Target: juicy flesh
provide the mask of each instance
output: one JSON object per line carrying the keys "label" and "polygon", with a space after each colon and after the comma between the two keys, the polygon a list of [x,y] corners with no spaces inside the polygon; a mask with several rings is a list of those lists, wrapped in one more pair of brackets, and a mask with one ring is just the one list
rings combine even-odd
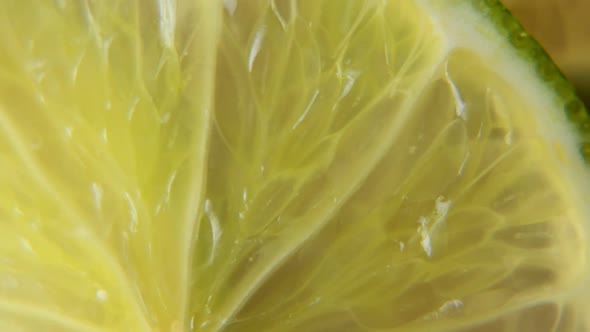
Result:
{"label": "juicy flesh", "polygon": [[30,1],[12,0],[0,6],[0,330],[31,331],[421,331],[425,330],[572,331],[583,327],[584,304],[570,294],[579,291],[587,273],[583,210],[573,204],[577,190],[564,177],[563,163],[578,163],[562,153],[562,140],[549,145],[539,130],[540,112],[520,96],[519,91],[487,64],[485,56],[467,48],[445,49],[445,40],[422,8],[410,1],[209,1]]}

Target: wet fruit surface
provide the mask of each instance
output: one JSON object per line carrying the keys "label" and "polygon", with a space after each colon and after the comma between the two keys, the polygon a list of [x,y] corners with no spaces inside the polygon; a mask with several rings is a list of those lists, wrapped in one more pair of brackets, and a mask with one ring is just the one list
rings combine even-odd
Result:
{"label": "wet fruit surface", "polygon": [[505,331],[568,332],[588,329],[585,281],[589,275],[587,233],[590,211],[588,170],[582,155],[590,132],[582,105],[551,64],[510,16],[494,1],[331,1],[66,1],[10,0],[0,4],[0,331],[227,331]]}

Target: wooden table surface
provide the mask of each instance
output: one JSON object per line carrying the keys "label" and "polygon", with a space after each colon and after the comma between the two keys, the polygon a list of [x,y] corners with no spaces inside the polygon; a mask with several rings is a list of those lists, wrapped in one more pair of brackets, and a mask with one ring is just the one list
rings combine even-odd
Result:
{"label": "wooden table surface", "polygon": [[527,31],[533,35],[547,51],[564,73],[577,88],[578,92],[590,107],[590,0],[501,0],[521,22]]}

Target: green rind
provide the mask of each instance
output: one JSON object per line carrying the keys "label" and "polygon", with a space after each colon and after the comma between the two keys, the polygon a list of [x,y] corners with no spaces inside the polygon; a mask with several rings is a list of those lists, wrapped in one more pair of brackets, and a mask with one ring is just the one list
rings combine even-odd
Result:
{"label": "green rind", "polygon": [[492,22],[497,31],[512,45],[520,57],[531,63],[535,63],[535,71],[539,78],[556,93],[557,103],[563,104],[563,111],[571,124],[577,129],[579,149],[587,165],[590,165],[590,114],[576,93],[572,84],[568,81],[543,48],[523,27],[507,8],[497,0],[470,0],[472,4],[481,14]]}

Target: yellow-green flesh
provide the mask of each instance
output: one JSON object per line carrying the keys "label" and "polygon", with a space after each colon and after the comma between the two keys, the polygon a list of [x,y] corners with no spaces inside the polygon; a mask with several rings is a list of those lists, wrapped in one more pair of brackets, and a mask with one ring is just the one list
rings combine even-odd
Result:
{"label": "yellow-green flesh", "polygon": [[[319,331],[578,331],[588,329],[585,294],[588,269],[586,236],[588,218],[587,173],[558,98],[468,1],[452,1],[443,6],[433,1],[294,1],[282,0],[170,1],[60,1],[6,0],[0,6],[0,331],[208,331]],[[474,33],[458,33],[457,18],[462,16]]]}

